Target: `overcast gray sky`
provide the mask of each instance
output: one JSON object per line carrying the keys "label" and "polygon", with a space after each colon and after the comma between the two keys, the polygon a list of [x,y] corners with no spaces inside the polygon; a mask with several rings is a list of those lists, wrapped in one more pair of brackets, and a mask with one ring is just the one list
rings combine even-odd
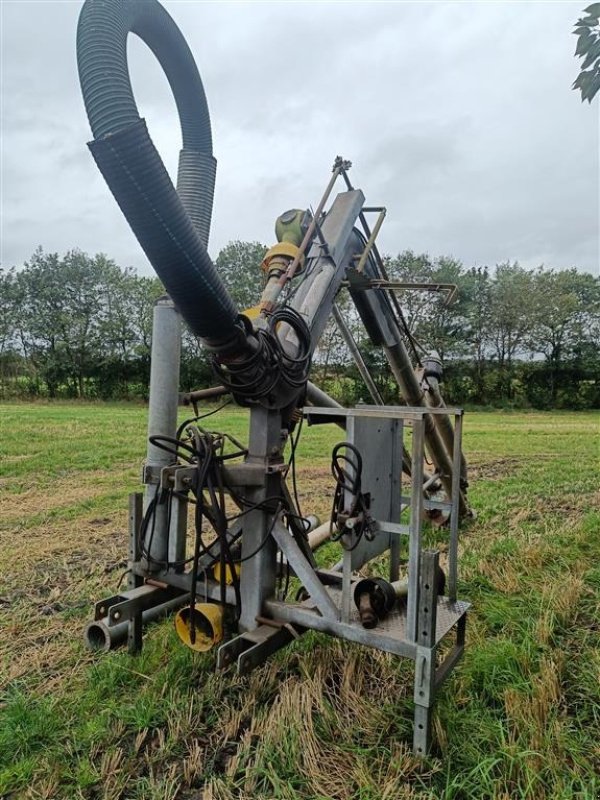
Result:
{"label": "overcast gray sky", "polygon": [[[212,2],[164,0],[164,4],[181,29],[197,59],[209,101],[218,168],[210,252],[214,254],[232,238],[273,243],[273,219],[287,207],[316,205],[337,153],[353,161],[352,178],[372,205],[387,205],[388,216],[380,237],[382,251],[394,254],[404,249],[455,256],[471,267],[515,259],[527,266],[576,267],[597,273],[599,257],[599,99],[584,105],[570,87],[578,70],[571,30],[585,2],[351,2]],[[81,2],[2,0],[2,207],[1,266],[21,265],[39,243],[49,252],[78,247],[91,253],[100,251],[149,275],[151,270],[86,148],[91,137],[79,88],[75,57],[75,32]],[[173,177],[180,143],[179,125],[168,85],[152,54],[132,35],[129,47],[131,73],[139,109]]]}

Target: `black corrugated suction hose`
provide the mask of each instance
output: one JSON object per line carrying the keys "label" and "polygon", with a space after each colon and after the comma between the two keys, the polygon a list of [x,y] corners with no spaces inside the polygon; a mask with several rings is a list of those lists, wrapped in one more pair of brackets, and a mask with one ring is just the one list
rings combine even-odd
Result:
{"label": "black corrugated suction hose", "polygon": [[[212,155],[212,139],[209,114],[202,82],[191,51],[173,20],[157,0],[86,0],[80,15],[77,34],[77,59],[82,92],[94,139],[89,146],[99,168],[148,258],[178,308],[194,333],[214,344],[230,340],[236,333],[237,311],[207,252],[217,162]],[[127,63],[127,37],[130,32],[137,34],[153,51],[164,70],[174,95],[182,128],[183,149],[180,153],[177,192],[150,137],[144,120],[140,118],[133,95]]]}

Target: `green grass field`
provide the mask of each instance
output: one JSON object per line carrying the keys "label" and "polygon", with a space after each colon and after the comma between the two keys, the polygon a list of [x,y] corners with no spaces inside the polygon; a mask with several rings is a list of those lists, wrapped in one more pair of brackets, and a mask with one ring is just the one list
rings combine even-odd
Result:
{"label": "green grass field", "polygon": [[[442,690],[435,712],[435,751],[426,763],[412,757],[412,663],[310,632],[247,678],[214,671],[214,655],[198,656],[180,645],[169,620],[148,629],[143,655],[133,660],[125,653],[89,654],[82,645],[82,630],[95,600],[114,592],[125,569],[127,494],[138,489],[139,470],[145,447],[146,410],[124,405],[19,404],[0,406],[1,503],[0,552],[0,797],[176,800],[246,798],[389,800],[408,798],[596,800],[600,795],[600,518],[597,415],[579,413],[469,413],[465,420],[465,451],[471,466],[470,498],[478,518],[462,531],[459,596],[472,602],[465,657]],[[335,429],[306,430],[301,443],[299,474],[304,513],[315,511],[325,517],[330,503],[329,453],[341,434]],[[245,436],[246,412],[230,408],[211,418],[212,427]],[[447,532],[429,531],[429,542],[445,551]],[[335,545],[328,545],[322,558],[336,560]]]}

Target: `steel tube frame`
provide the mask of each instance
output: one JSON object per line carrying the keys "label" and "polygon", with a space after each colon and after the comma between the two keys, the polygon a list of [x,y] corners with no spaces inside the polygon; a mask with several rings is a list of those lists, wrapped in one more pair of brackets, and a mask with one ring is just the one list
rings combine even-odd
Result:
{"label": "steel tube frame", "polygon": [[[397,342],[392,346],[384,346],[384,350],[402,394],[408,405],[427,407],[423,394],[413,370],[412,366],[398,330]],[[437,470],[440,475],[440,479],[449,497],[452,492],[452,460],[433,420],[429,414],[425,419],[425,436],[429,452]],[[462,516],[467,516],[469,509],[462,490],[459,494],[459,511]]]}
{"label": "steel tube frame", "polygon": [[[177,427],[178,393],[180,370],[181,330],[181,318],[169,296],[163,296],[156,301],[153,316],[148,422],[148,436],[175,436]],[[179,503],[173,503],[171,519],[171,530],[169,530],[168,509],[165,504],[157,504],[154,515],[154,530],[149,546],[147,565],[148,571],[158,571],[169,558],[169,538],[173,540],[172,553],[180,552],[182,544],[175,540],[179,533]],[[173,455],[147,441],[146,472],[156,475],[164,467],[174,463]],[[158,491],[158,483],[148,483],[144,495],[144,514]]]}
{"label": "steel tube frame", "polygon": [[[451,600],[456,600],[457,594],[458,545],[459,511],[457,504],[453,502],[450,514],[449,561],[448,588],[448,594]],[[453,448],[453,465],[454,467],[452,485],[452,496],[455,497],[459,495],[460,491],[460,469],[462,461],[462,430],[463,418],[461,413],[455,416],[455,422]]]}
{"label": "steel tube frame", "polygon": [[[242,541],[242,559],[249,559],[244,561],[240,577],[240,586],[242,609],[238,627],[243,632],[256,628],[256,617],[261,615],[265,598],[275,593],[277,548],[271,532],[276,522],[274,513],[258,508],[246,514],[244,522],[244,533]],[[281,413],[257,406],[252,408],[250,415],[249,452],[245,462],[261,465],[263,470],[263,486],[247,488],[246,495],[250,504],[258,504],[279,494],[281,479],[280,473],[269,470],[271,462],[278,460],[283,447]]]}
{"label": "steel tube frame", "polygon": [[[388,337],[376,318],[372,321],[378,328],[378,341],[383,344],[383,348],[406,404],[416,406],[427,406],[420,387],[393,313],[390,320],[390,314],[385,315],[388,326]],[[428,450],[440,476],[443,485],[447,493],[451,494],[452,475],[451,452],[447,450],[433,420],[427,420],[425,432]],[[372,232],[366,219],[364,206],[360,211],[359,218],[370,246],[364,263],[363,272],[354,274],[367,276],[369,263],[368,256],[372,251],[376,269],[379,274],[369,274],[368,278],[375,279],[381,278],[388,283],[389,278]],[[388,308],[392,311],[392,307],[400,317],[401,311],[393,291],[386,291],[384,296],[389,298]],[[467,515],[469,511],[465,496],[461,491],[459,500],[461,516]],[[342,170],[341,174],[349,191],[354,190],[346,170]],[[389,337],[389,332],[392,332],[392,341]],[[352,293],[352,281],[350,281],[350,288]]]}
{"label": "steel tube frame", "polygon": [[[389,547],[392,578],[397,571],[399,535],[409,535],[408,591],[406,617],[401,609],[388,628],[365,630],[359,623],[351,605],[354,566],[349,551],[344,554],[343,574],[330,579],[316,567],[302,531],[280,524],[276,498],[286,495],[281,506],[289,504],[293,521],[295,510],[284,480],[286,470],[283,455],[287,432],[282,423],[282,411],[255,406],[251,408],[248,452],[244,463],[222,467],[238,476],[241,492],[251,508],[243,516],[240,635],[220,648],[220,664],[237,657],[239,669],[248,670],[309,627],[415,660],[415,752],[423,754],[428,743],[431,707],[437,686],[460,657],[464,643],[464,617],[469,604],[456,603],[448,612],[446,629],[442,620],[439,639],[458,625],[457,646],[439,670],[435,670],[435,650],[438,643],[436,573],[438,554],[428,555],[421,550],[422,509],[437,506],[424,498],[424,448],[430,452],[451,502],[436,504],[450,509],[450,602],[456,598],[456,572],[459,516],[467,511],[460,484],[461,416],[457,416],[452,449],[447,447],[433,420],[437,414],[451,413],[450,409],[428,408],[390,304],[380,316],[367,287],[350,279],[350,291],[375,320],[369,319],[374,340],[382,345],[405,400],[418,408],[368,407],[346,410],[310,383],[307,392],[310,401],[324,402],[328,409],[315,409],[342,425],[349,414],[386,417],[412,424],[411,489],[409,526],[400,523],[402,497],[401,486],[378,476],[379,486],[395,493],[394,522],[387,509],[378,530],[382,537],[363,561]],[[364,217],[364,195],[353,189],[337,196],[320,230],[319,209],[312,226],[319,236],[307,254],[306,278],[292,295],[291,304],[308,322],[314,350],[332,310],[356,360],[376,403],[383,402],[334,300],[353,258],[358,258],[354,225],[359,217],[368,231],[368,248],[361,255],[365,271],[374,270],[370,250],[378,264],[381,260],[375,246],[376,230],[371,235]],[[149,587],[133,588],[134,597],[112,597],[105,603],[119,606],[98,622],[113,631],[129,632],[132,651],[141,647],[141,628],[146,614],[172,602],[184,603],[193,576],[167,569],[167,564],[184,555],[185,529],[179,510],[187,511],[187,502],[174,500],[175,518],[168,530],[166,506],[157,506],[148,564],[139,559],[136,543],[140,517],[139,500],[132,502],[130,533],[131,583],[145,579],[154,584],[157,605],[152,608]],[[177,421],[181,322],[170,298],[161,298],[154,311],[148,435],[175,436]],[[286,603],[275,599],[278,549],[286,556],[290,570],[300,579],[310,598],[306,603]],[[166,479],[173,456],[148,442],[144,510],[160,490],[160,473]],[[198,598],[221,599],[220,584],[204,576],[197,579]],[[400,473],[400,451],[396,448],[397,457],[390,457],[390,474]],[[369,469],[374,483],[381,457],[381,446]],[[235,592],[228,586],[222,601],[235,604]],[[370,435],[363,445],[372,455],[375,450]],[[221,387],[214,387],[203,397],[221,395]],[[374,489],[370,494],[373,510],[380,496]],[[347,179],[343,162],[334,168]],[[282,282],[293,275],[294,263]],[[331,192],[336,174],[328,187],[326,196]]]}
{"label": "steel tube frame", "polygon": [[[131,621],[126,621],[116,624],[110,624],[109,616],[88,623],[84,632],[84,641],[88,649],[109,651],[126,641],[130,631]],[[147,609],[141,612],[140,624],[144,626],[165,616],[183,606],[190,597],[186,595],[182,595],[165,602]]]}
{"label": "steel tube frame", "polygon": [[409,587],[407,603],[407,634],[411,641],[417,641],[417,612],[420,569],[421,539],[421,526],[423,506],[423,463],[424,441],[424,424],[422,419],[412,423],[413,438],[412,443],[412,460],[413,468],[411,478],[411,497],[409,531],[409,550],[408,581]]}
{"label": "steel tube frame", "polygon": [[[402,431],[412,424],[412,460],[410,517],[408,526],[382,518],[380,525],[382,535],[389,534],[390,562],[394,559],[393,544],[402,535],[409,535],[408,592],[405,621],[400,613],[399,626],[366,630],[348,606],[353,580],[347,569],[344,575],[318,570],[302,550],[301,541],[277,519],[274,509],[257,508],[245,515],[241,557],[246,558],[241,573],[242,616],[239,623],[240,634],[219,648],[218,665],[225,666],[236,659],[240,674],[245,674],[306,630],[313,629],[415,660],[415,711],[414,748],[417,755],[425,754],[431,735],[431,710],[437,689],[463,654],[467,604],[451,601],[456,581],[456,558],[459,516],[458,512],[459,470],[455,470],[451,500],[450,566],[451,600],[438,600],[435,579],[438,555],[421,551],[421,524],[424,505],[423,462],[426,418],[442,412],[428,412],[422,408],[360,406],[354,409],[323,408],[307,409],[306,415],[338,422],[338,418],[356,424],[350,417],[370,418],[379,430],[381,419],[402,421]],[[140,652],[142,625],[186,603],[191,587],[191,574],[163,570],[150,580],[141,562],[130,563],[135,582],[146,576],[148,583],[96,604],[96,621],[88,627],[90,641],[107,649],[130,637],[130,652]],[[249,452],[239,472],[243,492],[250,502],[260,503],[268,497],[280,496],[284,467],[282,455],[285,441],[280,412],[257,407],[251,409]],[[275,598],[278,547],[287,558],[288,565],[308,591],[309,600],[302,603],[281,602]],[[130,496],[130,558],[135,559],[141,509],[140,494]],[[221,592],[218,582],[203,575],[197,579],[197,597],[220,602]],[[455,628],[456,644],[436,670],[435,655],[438,642]],[[459,460],[462,428],[462,412],[457,409],[443,409],[456,415],[454,461]],[[402,511],[401,486],[397,485],[391,514],[399,519]],[[231,606],[236,602],[233,587],[227,586],[224,601]],[[438,604],[446,610],[446,620],[435,628]],[[401,436],[390,458],[396,461],[403,443]],[[375,480],[374,466],[363,477]],[[375,441],[365,428],[366,442]],[[348,567],[350,553],[344,553]],[[374,463],[365,455],[365,464]]]}
{"label": "steel tube frame", "polygon": [[[454,460],[454,455],[455,435],[448,415],[440,414],[436,414],[434,420],[447,451]],[[438,409],[445,409],[445,404],[440,392],[438,380],[434,376],[429,376],[423,379],[425,400],[428,406]],[[459,468],[461,483],[461,488],[466,487],[467,483],[467,464],[464,455],[461,450],[459,464]]]}

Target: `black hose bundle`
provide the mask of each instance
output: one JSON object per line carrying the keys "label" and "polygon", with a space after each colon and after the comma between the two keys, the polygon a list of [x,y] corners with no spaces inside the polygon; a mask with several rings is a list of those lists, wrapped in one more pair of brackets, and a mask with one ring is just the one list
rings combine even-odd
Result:
{"label": "black hose bundle", "polygon": [[[245,457],[248,451],[232,435],[201,429],[195,423],[206,415],[183,421],[175,436],[150,436],[151,443],[173,455],[178,464],[195,467],[195,475],[188,491],[181,493],[172,488],[162,490],[159,486],[147,508],[139,530],[138,545],[143,556],[156,565],[168,570],[191,565],[190,620],[193,620],[199,582],[206,573],[219,564],[220,602],[226,604],[226,585],[229,574],[236,597],[235,617],[239,619],[241,600],[238,567],[255,556],[267,543],[279,518],[285,519],[289,529],[304,532],[309,522],[298,515],[291,499],[282,493],[266,497],[257,503],[252,503],[237,493],[237,488],[226,483],[226,474],[223,469],[225,462]],[[157,505],[169,503],[169,521],[171,504],[174,497],[193,503],[195,535],[192,555],[177,561],[156,561],[150,553],[155,527]],[[243,519],[254,510],[263,510],[272,517],[261,541],[249,552],[242,553]],[[205,541],[203,529],[206,520],[217,535],[212,541]],[[240,510],[228,516],[225,500],[227,494]],[[196,635],[195,630],[190,630],[190,637],[193,645]]]}
{"label": "black hose bundle", "polygon": [[[334,446],[332,453],[331,470],[336,482],[331,517],[330,537],[332,541],[339,541],[345,549],[350,551],[355,549],[363,536],[371,542],[373,534],[369,527],[368,504],[366,495],[362,493],[362,469],[363,463],[360,451],[351,442],[340,442]],[[355,534],[355,542],[349,546],[345,546],[343,536],[351,531]],[[347,524],[350,520],[354,521],[352,529]],[[346,492],[350,497],[347,503]]]}
{"label": "black hose bundle", "polygon": [[[80,83],[94,139],[89,145],[92,155],[148,258],[181,313],[194,333],[214,344],[226,343],[237,335],[237,311],[207,252],[216,171],[209,115],[203,87],[192,53],[173,20],[156,0],[86,0],[80,14],[77,36],[77,54]],[[164,70],[174,94],[181,123],[183,143],[176,190],[138,112],[131,87],[127,62],[127,37],[130,32],[137,34],[153,51]]]}
{"label": "black hose bundle", "polygon": [[[213,359],[213,367],[219,378],[239,404],[245,405],[260,402],[275,407],[287,405],[290,401],[306,384],[311,364],[311,335],[305,320],[292,308],[284,306],[269,314],[267,328],[260,328],[252,333],[255,343],[253,352],[246,356],[233,359],[227,359],[217,353]],[[292,356],[286,348],[282,340],[280,325],[287,325],[293,332],[298,345],[292,344],[292,349],[297,349],[296,355]],[[242,315],[241,319],[245,320],[249,337],[252,332],[250,321]]]}

